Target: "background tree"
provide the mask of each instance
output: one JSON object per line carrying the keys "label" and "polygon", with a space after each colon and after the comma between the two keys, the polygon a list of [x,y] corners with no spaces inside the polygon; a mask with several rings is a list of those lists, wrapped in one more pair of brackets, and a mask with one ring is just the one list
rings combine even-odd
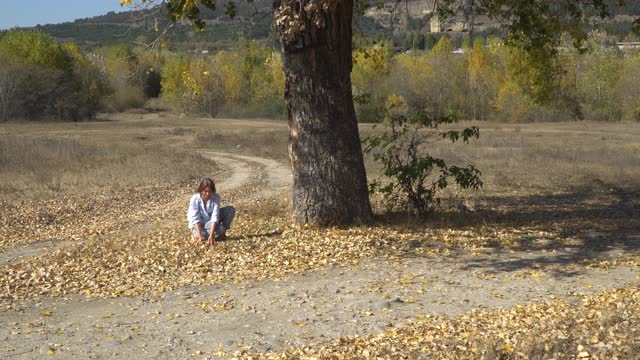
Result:
{"label": "background tree", "polygon": [[640,97],[637,95],[640,94],[640,56],[636,56],[634,57],[628,57],[624,59],[623,73],[622,78],[622,83],[619,90],[622,94],[622,98],[624,114],[624,118],[627,120],[640,121]]}
{"label": "background tree", "polygon": [[389,95],[401,95],[406,101],[408,106],[413,109],[425,111],[434,108],[434,92],[431,91],[433,79],[437,70],[432,67],[427,61],[427,56],[421,52],[413,52],[410,54],[400,54],[394,57],[392,61],[389,84]]}
{"label": "background tree", "polygon": [[357,118],[363,121],[373,122],[378,121],[382,116],[382,111],[388,91],[386,80],[391,70],[392,49],[389,44],[384,43],[371,46],[359,46],[353,53],[354,67],[352,74],[352,81],[354,96],[356,100],[356,110]]}
{"label": "background tree", "polygon": [[497,70],[493,65],[493,60],[490,51],[486,48],[482,38],[476,38],[473,44],[473,47],[468,56],[468,76],[470,88],[470,108],[469,114],[472,120],[486,120],[489,110],[489,99],[494,99],[496,90],[492,79],[495,79]]}
{"label": "background tree", "polygon": [[0,115],[4,121],[11,118],[76,120],[92,116],[98,107],[100,98],[106,91],[106,84],[102,82],[97,67],[72,44],[61,45],[50,36],[41,31],[32,31],[10,30],[0,38],[0,107]]}
{"label": "background tree", "polygon": [[611,121],[620,120],[623,115],[623,109],[622,102],[618,95],[618,85],[622,77],[623,65],[623,60],[622,55],[618,48],[606,47],[600,44],[595,44],[592,52],[582,57],[580,67],[582,70],[578,75],[577,81],[578,85],[578,96],[582,103],[587,118],[598,120]]}
{"label": "background tree", "polygon": [[5,121],[10,119],[15,111],[15,104],[18,93],[19,79],[14,75],[18,72],[13,63],[9,60],[0,57],[0,121]]}
{"label": "background tree", "polygon": [[145,73],[149,68],[140,63],[138,56],[135,51],[131,46],[124,44],[118,44],[99,49],[95,52],[102,60],[109,78],[108,80],[113,92],[105,102],[106,110],[115,111],[123,111],[129,108],[138,107],[142,106],[145,100],[143,90],[143,80]]}

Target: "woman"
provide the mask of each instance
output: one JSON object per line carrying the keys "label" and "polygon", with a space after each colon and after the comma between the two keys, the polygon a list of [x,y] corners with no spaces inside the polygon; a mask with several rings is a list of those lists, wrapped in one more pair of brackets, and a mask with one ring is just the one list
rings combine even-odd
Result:
{"label": "woman", "polygon": [[226,232],[230,227],[235,215],[235,208],[228,206],[220,208],[221,199],[217,193],[213,180],[209,178],[203,178],[196,192],[191,198],[187,213],[188,225],[197,244],[202,244],[206,238],[209,245],[213,245],[216,239],[222,240],[226,240]]}

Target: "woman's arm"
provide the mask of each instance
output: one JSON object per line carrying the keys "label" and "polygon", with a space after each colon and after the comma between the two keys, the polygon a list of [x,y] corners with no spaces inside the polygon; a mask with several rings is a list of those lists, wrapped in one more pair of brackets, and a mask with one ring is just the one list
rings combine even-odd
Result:
{"label": "woman's arm", "polygon": [[215,230],[214,230],[216,225],[214,222],[211,234],[209,235],[208,242],[209,245],[212,246],[216,243],[214,235]]}
{"label": "woman's arm", "polygon": [[204,241],[204,239],[202,233],[202,224],[196,222],[195,227],[197,231],[197,236],[196,241],[198,244],[202,244]]}
{"label": "woman's arm", "polygon": [[204,241],[202,233],[202,216],[199,209],[196,196],[193,196],[190,201],[190,202],[187,214],[188,221],[191,229],[195,227],[196,231],[197,242],[200,243]]}

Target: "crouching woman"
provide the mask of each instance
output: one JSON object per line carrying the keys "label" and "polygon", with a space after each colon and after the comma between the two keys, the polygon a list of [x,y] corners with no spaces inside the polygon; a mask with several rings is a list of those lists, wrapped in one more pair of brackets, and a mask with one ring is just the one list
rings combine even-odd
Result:
{"label": "crouching woman", "polygon": [[236,212],[235,208],[231,206],[220,208],[221,199],[211,178],[204,178],[200,183],[196,193],[191,197],[187,214],[188,226],[193,236],[194,241],[198,244],[203,244],[206,238],[209,245],[213,245],[216,240],[226,240],[226,231],[230,229]]}

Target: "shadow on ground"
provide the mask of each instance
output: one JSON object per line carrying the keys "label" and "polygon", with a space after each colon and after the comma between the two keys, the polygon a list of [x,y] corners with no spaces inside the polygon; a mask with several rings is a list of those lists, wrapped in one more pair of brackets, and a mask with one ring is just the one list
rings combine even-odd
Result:
{"label": "shadow on ground", "polygon": [[[577,189],[571,193],[527,196],[494,196],[477,198],[470,207],[459,207],[439,212],[423,222],[408,218],[405,214],[389,214],[377,217],[378,222],[387,226],[404,226],[419,231],[469,231],[476,236],[488,238],[485,247],[493,256],[482,256],[470,258],[466,269],[483,269],[490,272],[505,272],[554,266],[556,276],[573,276],[578,271],[574,265],[585,265],[597,262],[640,256],[640,190],[614,188],[601,183],[598,187]],[[407,243],[398,251],[401,256],[414,256],[416,247],[445,247],[456,252],[460,249],[438,241],[428,242]]]}

